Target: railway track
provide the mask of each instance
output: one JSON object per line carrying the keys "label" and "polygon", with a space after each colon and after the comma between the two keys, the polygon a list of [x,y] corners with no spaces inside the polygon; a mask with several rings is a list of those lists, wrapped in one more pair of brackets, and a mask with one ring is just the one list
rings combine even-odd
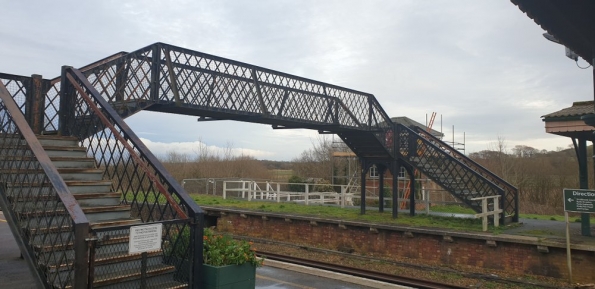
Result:
{"label": "railway track", "polygon": [[404,276],[400,276],[350,267],[295,257],[282,255],[268,252],[257,251],[257,254],[268,259],[280,261],[335,272],[346,274],[389,283],[399,285],[425,289],[461,289],[466,287],[444,284],[432,281],[413,278]]}

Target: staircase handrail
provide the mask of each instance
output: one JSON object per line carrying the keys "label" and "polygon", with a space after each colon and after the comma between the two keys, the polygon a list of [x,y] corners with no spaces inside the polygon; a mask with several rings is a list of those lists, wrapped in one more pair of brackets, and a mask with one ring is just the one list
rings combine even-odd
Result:
{"label": "staircase handrail", "polygon": [[[77,117],[74,110],[71,115],[66,116],[63,122],[81,120],[84,124],[85,119],[95,121],[94,124],[110,131],[118,144],[123,150],[127,151],[133,162],[137,166],[131,174],[141,183],[145,177],[137,174],[136,171],[143,172],[152,185],[159,191],[160,195],[153,195],[157,199],[149,200],[151,191],[143,191],[142,187],[132,188],[137,191],[132,193],[133,198],[132,203],[139,207],[139,213],[145,222],[155,218],[157,222],[165,223],[167,218],[171,218],[188,222],[177,233],[167,230],[163,238],[169,238],[173,247],[180,245],[187,255],[181,257],[189,259],[191,265],[189,275],[186,276],[191,288],[198,288],[200,281],[202,260],[204,216],[204,211],[192,200],[188,194],[171,175],[115,110],[100,94],[84,75],[77,69],[70,67],[64,67],[62,81],[64,108],[71,106],[69,102],[78,100],[68,85],[73,88],[79,93],[81,102],[76,108],[81,110]],[[191,229],[189,239],[186,244],[183,238],[179,238],[174,234],[182,234],[185,228]],[[78,129],[81,137],[87,137],[84,133],[85,128],[66,127],[66,134]],[[156,210],[159,196],[166,197],[166,206]],[[177,215],[167,216],[167,205],[174,211]],[[121,161],[126,159],[122,156],[112,156],[108,159],[116,157]],[[147,209],[147,215],[143,216],[142,209]],[[120,182],[121,188],[128,188]],[[137,199],[139,194],[145,198]],[[154,202],[154,205],[148,205],[150,201]],[[180,205],[185,208],[187,212],[183,211]],[[122,164],[126,167],[127,161]],[[96,128],[92,130],[103,131]],[[177,199],[175,201],[172,193]],[[94,115],[89,114],[91,111]]]}
{"label": "staircase handrail", "polygon": [[[74,197],[70,192],[66,184],[45,150],[27,122],[22,112],[2,82],[0,82],[0,98],[18,130],[21,134],[29,148],[38,162],[51,185],[54,189],[58,197],[63,204],[73,225],[75,256],[74,281],[75,287],[82,286],[86,287],[87,277],[87,258],[86,249],[87,245],[85,240],[88,236],[89,230],[89,221],[83,211]],[[25,253],[30,266],[36,267],[36,263],[28,249]],[[47,279],[42,281],[46,283]]]}
{"label": "staircase handrail", "polygon": [[[109,63],[116,62],[124,58],[129,53],[122,51],[117,53],[116,53],[107,57],[103,58],[99,60],[88,64],[82,67],[78,68],[78,70],[82,72],[86,72]],[[59,76],[49,80],[51,85],[53,85],[61,81],[61,76]]]}
{"label": "staircase handrail", "polygon": [[[454,148],[452,148],[448,151],[457,159],[462,160],[466,163],[470,163],[469,167],[473,167],[477,169],[480,173],[485,174],[494,179],[499,183],[513,191],[518,189],[508,182],[497,175],[493,173],[484,167]],[[415,127],[419,134],[433,141],[439,143],[443,142],[435,136],[419,127]]]}
{"label": "staircase handrail", "polygon": [[[412,129],[406,126],[401,124],[397,124],[398,127],[402,129],[403,128],[420,137],[426,146],[430,146],[436,150],[441,152],[455,162],[464,167],[469,167],[459,159],[447,153],[439,147],[432,142],[427,139],[424,138]],[[492,188],[501,193],[504,193],[504,189],[499,186],[492,181],[486,178],[478,172],[474,170],[471,170],[471,173],[477,177],[484,178]],[[401,155],[400,151],[398,155]]]}
{"label": "staircase handrail", "polygon": [[[156,185],[160,191],[165,196],[167,200],[181,216],[187,217],[186,215],[172,197],[171,195],[159,181],[147,168],[147,166],[152,166],[171,188],[174,193],[182,202],[185,207],[191,212],[190,217],[205,213],[190,197],[152,153],[144,144],[113,108],[104,98],[100,97],[96,89],[92,86],[84,75],[79,70],[69,67],[66,71],[66,76],[71,82],[85,100],[87,105],[96,112],[103,123],[113,131],[116,132],[114,127],[109,124],[108,116],[121,128],[123,133],[128,141],[131,145],[126,144],[126,140],[121,139],[124,143],[131,156],[135,159],[149,177]],[[136,154],[132,146],[138,150],[140,154],[144,156],[148,162],[146,165]],[[102,109],[98,108],[93,101],[95,101],[101,105]],[[83,87],[89,91],[88,95],[84,90]],[[120,135],[115,132],[116,137]]]}

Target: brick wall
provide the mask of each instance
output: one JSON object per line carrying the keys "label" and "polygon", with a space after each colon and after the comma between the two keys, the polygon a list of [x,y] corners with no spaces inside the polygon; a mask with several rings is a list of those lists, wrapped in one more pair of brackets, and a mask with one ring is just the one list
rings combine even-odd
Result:
{"label": "brick wall", "polygon": [[[568,272],[566,262],[566,249],[563,244],[553,243],[544,243],[535,238],[514,236],[440,231],[416,228],[388,226],[354,222],[348,222],[254,212],[207,208],[208,213],[218,216],[217,226],[219,231],[245,236],[268,239],[334,250],[345,251],[402,261],[406,259],[412,262],[433,266],[449,266],[463,270],[470,267],[486,269],[486,273],[496,270],[503,270],[521,275],[528,274],[568,279]],[[592,248],[579,248],[572,250],[574,282],[591,283],[595,282],[595,254]]]}

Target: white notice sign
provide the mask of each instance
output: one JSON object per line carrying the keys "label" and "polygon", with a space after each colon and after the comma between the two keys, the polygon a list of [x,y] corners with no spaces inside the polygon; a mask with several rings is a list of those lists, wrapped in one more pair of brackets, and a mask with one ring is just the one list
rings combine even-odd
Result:
{"label": "white notice sign", "polygon": [[129,254],[146,252],[150,251],[161,250],[162,227],[162,223],[147,225],[136,226],[130,227],[129,246]]}

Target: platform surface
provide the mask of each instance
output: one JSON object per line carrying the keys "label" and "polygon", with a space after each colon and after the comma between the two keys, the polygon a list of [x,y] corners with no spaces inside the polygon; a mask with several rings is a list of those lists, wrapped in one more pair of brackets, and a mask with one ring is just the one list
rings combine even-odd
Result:
{"label": "platform surface", "polygon": [[[265,266],[257,269],[256,288],[269,289],[362,289],[378,288],[381,289],[404,288],[409,287],[398,286],[355,277],[346,275],[323,271],[311,268],[267,260]],[[21,289],[31,289],[37,287],[27,265],[25,260],[20,258],[20,251],[7,223],[1,211],[0,213],[0,288]]]}

